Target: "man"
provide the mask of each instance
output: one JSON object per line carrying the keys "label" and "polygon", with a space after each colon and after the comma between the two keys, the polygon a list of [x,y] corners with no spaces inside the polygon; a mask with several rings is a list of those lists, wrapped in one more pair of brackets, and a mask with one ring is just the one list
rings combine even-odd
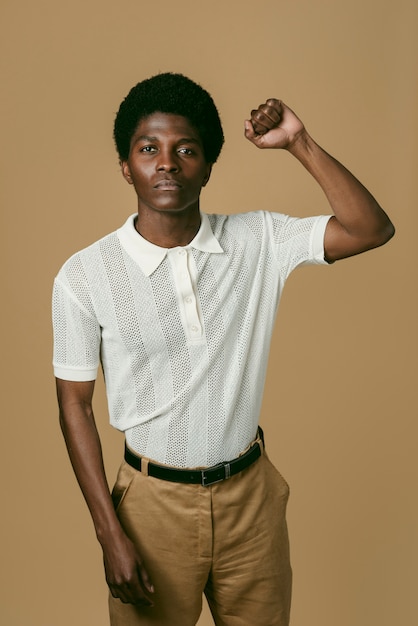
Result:
{"label": "man", "polygon": [[[188,626],[198,622],[204,592],[217,625],[285,626],[289,623],[291,576],[285,513],[289,487],[267,458],[258,421],[270,339],[281,291],[290,271],[302,264],[327,264],[381,245],[391,239],[395,228],[373,197],[350,173],[314,142],[299,119],[283,102],[272,98],[252,111],[245,125],[245,137],[259,148],[282,148],[297,158],[323,189],[334,215],[300,219],[262,211],[234,216],[201,214],[199,203],[201,189],[207,184],[223,143],[223,132],[216,108],[208,92],[181,74],[161,74],[136,85],[122,103],[116,117],[114,135],[124,179],[135,188],[139,209],[124,226],[69,259],[56,278],[54,292],[55,369],[61,424],[75,473],[88,504],[104,557],[112,626],[158,624]],[[113,492],[109,494],[92,407],[94,383],[100,361],[104,370],[111,423],[126,434],[125,456]]]}

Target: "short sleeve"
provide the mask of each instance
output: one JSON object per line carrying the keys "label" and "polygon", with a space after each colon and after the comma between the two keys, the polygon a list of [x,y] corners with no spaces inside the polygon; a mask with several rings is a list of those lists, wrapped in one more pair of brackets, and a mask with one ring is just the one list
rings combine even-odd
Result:
{"label": "short sleeve", "polygon": [[297,218],[279,214],[269,213],[272,244],[283,279],[287,278],[294,269],[301,265],[316,264],[328,265],[324,255],[324,238],[326,227],[331,216],[326,215],[304,218]]}
{"label": "short sleeve", "polygon": [[96,379],[100,358],[100,327],[96,318],[83,305],[65,284],[58,277],[54,282],[52,308],[54,347],[53,361],[54,373],[57,378],[74,381],[88,381]]}

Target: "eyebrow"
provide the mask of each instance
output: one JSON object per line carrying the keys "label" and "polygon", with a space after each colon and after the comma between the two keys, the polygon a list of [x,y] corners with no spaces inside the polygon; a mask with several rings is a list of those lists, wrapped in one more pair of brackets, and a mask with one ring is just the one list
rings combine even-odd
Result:
{"label": "eyebrow", "polygon": [[[141,141],[155,142],[159,142],[160,140],[157,136],[142,135],[134,139],[134,143]],[[201,142],[197,139],[190,137],[183,137],[178,140],[177,143],[192,143],[196,144],[200,146]]]}

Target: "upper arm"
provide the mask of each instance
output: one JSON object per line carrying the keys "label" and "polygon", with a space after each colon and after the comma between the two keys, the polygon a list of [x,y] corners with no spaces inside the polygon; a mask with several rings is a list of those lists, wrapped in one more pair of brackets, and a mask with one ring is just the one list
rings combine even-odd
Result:
{"label": "upper arm", "polygon": [[357,254],[357,244],[356,240],[353,242],[351,237],[334,216],[329,219],[324,236],[324,256],[327,261],[331,262]]}
{"label": "upper arm", "polygon": [[72,412],[72,409],[82,409],[83,412],[92,413],[92,401],[95,383],[95,381],[72,381],[56,378],[57,397],[60,410],[60,415],[64,415]]}
{"label": "upper arm", "polygon": [[350,234],[338,220],[334,215],[329,219],[324,236],[324,255],[326,260],[331,263],[337,260],[353,256],[382,245],[388,241],[392,235],[392,231],[386,233],[382,231],[373,235],[367,233],[363,236]]}

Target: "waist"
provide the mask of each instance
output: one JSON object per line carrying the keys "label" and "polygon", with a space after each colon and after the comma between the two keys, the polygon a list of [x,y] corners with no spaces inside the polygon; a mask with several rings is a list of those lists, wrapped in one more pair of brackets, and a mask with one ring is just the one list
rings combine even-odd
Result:
{"label": "waist", "polygon": [[181,469],[159,464],[135,453],[125,443],[125,452],[124,457],[126,462],[135,469],[142,473],[162,480],[190,484],[199,484],[203,486],[208,486],[227,479],[241,472],[255,462],[261,455],[264,448],[264,437],[262,429],[258,427],[257,436],[244,452],[234,459],[220,463],[214,466],[201,468]]}

